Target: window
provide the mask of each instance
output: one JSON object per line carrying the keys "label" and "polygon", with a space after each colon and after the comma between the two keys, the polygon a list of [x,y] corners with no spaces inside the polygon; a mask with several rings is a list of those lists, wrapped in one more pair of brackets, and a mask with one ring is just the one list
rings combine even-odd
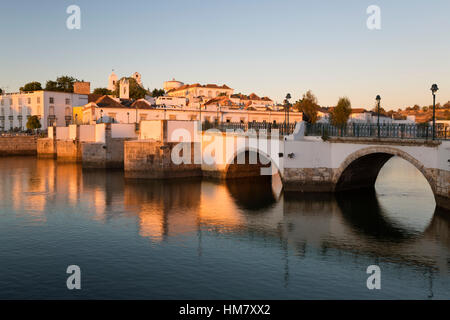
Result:
{"label": "window", "polygon": [[245,118],[241,117],[240,119],[240,123],[244,123],[245,122]]}
{"label": "window", "polygon": [[22,105],[22,98],[18,98],[18,104],[21,105]]}
{"label": "window", "polygon": [[55,106],[50,106],[49,109],[49,115],[54,115],[55,114],[54,107]]}
{"label": "window", "polygon": [[231,122],[231,118],[229,117],[227,117],[226,120],[227,123],[230,123]]}
{"label": "window", "polygon": [[54,97],[49,97],[49,103],[53,104],[54,102]]}
{"label": "window", "polygon": [[27,104],[31,104],[31,98],[28,98],[27,100]]}
{"label": "window", "polygon": [[176,120],[176,115],[169,115],[169,120]]}
{"label": "window", "polygon": [[65,110],[65,116],[70,116],[71,115],[71,111],[70,107],[66,107]]}
{"label": "window", "polygon": [[191,115],[190,118],[190,120],[197,120],[197,115]]}
{"label": "window", "polygon": [[141,114],[140,116],[140,120],[143,121],[147,119],[147,114]]}
{"label": "window", "polygon": [[39,105],[40,101],[40,97],[37,97],[37,102]]}
{"label": "window", "polygon": [[70,105],[70,100],[71,99],[67,98],[66,97],[65,102],[66,105]]}

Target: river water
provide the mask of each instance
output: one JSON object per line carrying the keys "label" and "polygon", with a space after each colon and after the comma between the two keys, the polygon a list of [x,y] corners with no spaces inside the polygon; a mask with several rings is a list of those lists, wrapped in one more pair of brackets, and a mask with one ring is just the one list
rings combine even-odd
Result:
{"label": "river water", "polygon": [[[122,171],[86,171],[76,164],[57,163],[53,160],[40,160],[30,157],[0,158],[0,299],[80,299],[157,299],[450,299],[450,214],[436,210],[431,188],[420,172],[403,160],[394,157],[383,167],[376,184],[376,191],[335,195],[284,193],[279,180],[238,180],[227,183],[201,180],[153,181],[132,181],[124,179]],[[68,290],[66,285],[68,265],[78,265],[81,270],[81,290]],[[369,265],[378,265],[381,271],[381,290],[369,290],[365,282],[369,276],[366,272]]]}

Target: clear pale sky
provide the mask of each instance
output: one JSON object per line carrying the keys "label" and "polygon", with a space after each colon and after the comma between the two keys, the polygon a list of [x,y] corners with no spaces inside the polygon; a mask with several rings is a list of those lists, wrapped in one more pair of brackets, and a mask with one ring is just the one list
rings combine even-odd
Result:
{"label": "clear pale sky", "polygon": [[[187,1],[111,0],[60,0],[22,1],[2,0],[0,10],[1,43],[0,48],[0,87],[15,91],[26,82],[38,81],[45,85],[45,81],[66,74],[91,82],[91,88],[107,87],[107,78],[113,68],[118,76],[129,76],[136,71],[141,72],[145,87],[161,89],[163,81],[175,78],[186,83],[208,83],[227,84],[239,92],[267,95],[280,103],[288,91],[296,101],[309,88],[315,93],[321,105],[334,105],[340,96],[349,96],[354,107],[373,107],[376,94],[382,95],[382,105],[387,109],[409,106],[414,104],[431,105],[430,85],[435,82],[441,87],[436,100],[444,104],[450,97],[450,0],[417,1],[411,0],[382,1],[348,0],[311,1],[257,0],[191,0]],[[81,30],[66,29],[66,7],[76,3],[81,9]],[[365,26],[368,15],[365,11],[369,5],[378,5],[381,9],[381,30],[370,30]]]}

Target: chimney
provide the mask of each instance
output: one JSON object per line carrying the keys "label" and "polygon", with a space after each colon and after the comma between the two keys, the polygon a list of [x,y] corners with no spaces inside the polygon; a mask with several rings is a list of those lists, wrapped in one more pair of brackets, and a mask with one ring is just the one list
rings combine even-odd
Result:
{"label": "chimney", "polygon": [[90,82],[75,82],[74,85],[74,93],[81,94],[90,94]]}

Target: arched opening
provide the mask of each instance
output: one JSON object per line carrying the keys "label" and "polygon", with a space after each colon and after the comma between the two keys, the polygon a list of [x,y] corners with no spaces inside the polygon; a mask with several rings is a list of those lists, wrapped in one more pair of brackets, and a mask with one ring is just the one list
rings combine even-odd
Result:
{"label": "arched opening", "polygon": [[253,177],[259,177],[269,179],[278,171],[272,172],[275,170],[271,170],[271,166],[275,166],[268,156],[264,155],[259,152],[246,150],[248,151],[239,153],[235,156],[232,162],[227,166],[226,171],[226,179],[233,179]]}
{"label": "arched opening", "polygon": [[264,190],[273,196],[272,198],[268,197],[270,203],[276,199],[278,199],[282,190],[282,182],[278,167],[276,165],[268,156],[256,151],[251,151],[247,150],[236,154],[232,162],[226,167],[225,177],[228,187],[232,194],[236,195],[242,193],[249,199],[254,199],[257,194],[259,199],[259,195],[262,194],[262,190]]}
{"label": "arched opening", "polygon": [[383,153],[371,153],[360,157],[351,162],[344,170],[340,176],[336,186],[336,191],[342,191],[364,189],[374,189],[376,180],[381,169],[386,163],[390,159],[394,156],[393,154]]}
{"label": "arched opening", "polygon": [[434,188],[434,182],[432,176],[430,176],[422,164],[405,152],[398,149],[386,147],[388,148],[368,148],[360,150],[348,156],[334,175],[335,187],[335,191],[339,192],[342,191],[362,189],[370,189],[375,187],[375,183],[380,171],[387,162],[395,156],[407,161],[422,173],[432,189]]}

